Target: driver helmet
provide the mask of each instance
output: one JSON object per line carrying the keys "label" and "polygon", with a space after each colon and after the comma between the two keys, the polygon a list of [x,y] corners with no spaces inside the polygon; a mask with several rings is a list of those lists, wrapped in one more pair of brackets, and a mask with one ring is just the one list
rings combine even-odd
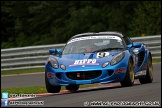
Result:
{"label": "driver helmet", "polygon": [[91,48],[89,47],[87,47],[86,50],[87,52],[91,52]]}

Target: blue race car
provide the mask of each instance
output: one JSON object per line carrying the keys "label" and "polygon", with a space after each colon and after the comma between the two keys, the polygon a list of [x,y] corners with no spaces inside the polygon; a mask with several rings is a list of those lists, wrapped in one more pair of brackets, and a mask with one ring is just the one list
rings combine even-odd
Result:
{"label": "blue race car", "polygon": [[98,33],[88,33],[78,34],[70,38],[64,47],[63,50],[59,49],[50,49],[49,52],[50,54],[45,64],[45,80],[46,88],[49,93],[55,93],[60,92],[61,86],[65,86],[67,90],[75,91],[79,89],[79,85],[86,84],[100,83],[103,84],[115,82],[120,82],[122,86],[130,86],[134,85],[134,79],[139,79],[141,84],[147,83],[151,83],[153,80],[153,75],[152,56],[150,51],[149,51],[144,43],[137,42],[133,42],[129,37],[124,36],[120,33],[116,32],[100,32]]}

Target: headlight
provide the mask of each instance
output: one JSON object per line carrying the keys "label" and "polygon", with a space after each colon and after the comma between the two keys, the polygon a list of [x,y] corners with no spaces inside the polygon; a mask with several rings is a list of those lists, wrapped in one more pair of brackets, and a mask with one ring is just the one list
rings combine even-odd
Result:
{"label": "headlight", "polygon": [[56,69],[58,68],[58,63],[56,59],[51,57],[49,57],[48,60],[49,65]]}
{"label": "headlight", "polygon": [[115,56],[114,57],[111,61],[111,63],[109,64],[113,65],[117,64],[119,62],[124,58],[125,54],[126,53],[122,52],[120,53]]}

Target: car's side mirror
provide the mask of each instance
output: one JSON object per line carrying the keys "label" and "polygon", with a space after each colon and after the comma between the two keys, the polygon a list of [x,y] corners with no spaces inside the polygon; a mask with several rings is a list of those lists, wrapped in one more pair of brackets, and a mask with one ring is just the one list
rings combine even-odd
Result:
{"label": "car's side mirror", "polygon": [[60,49],[50,49],[49,51],[50,55],[60,56],[62,54],[62,50]]}
{"label": "car's side mirror", "polygon": [[129,49],[134,45],[130,44],[128,46],[127,44],[127,49]]}
{"label": "car's side mirror", "polygon": [[54,55],[56,51],[56,49],[50,49],[49,52],[50,55]]}
{"label": "car's side mirror", "polygon": [[57,53],[60,55],[62,55],[62,50],[60,49],[56,49]]}

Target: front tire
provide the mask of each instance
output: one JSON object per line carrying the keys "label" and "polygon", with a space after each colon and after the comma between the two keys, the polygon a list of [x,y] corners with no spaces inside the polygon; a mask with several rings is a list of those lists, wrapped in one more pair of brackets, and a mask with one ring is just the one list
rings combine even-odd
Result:
{"label": "front tire", "polygon": [[133,61],[130,59],[128,63],[128,65],[125,78],[122,82],[120,82],[122,86],[126,87],[127,86],[133,86],[134,84],[134,74]]}
{"label": "front tire", "polygon": [[66,89],[72,91],[77,91],[79,89],[79,85],[73,84],[74,85],[70,85],[66,86]]}
{"label": "front tire", "polygon": [[47,73],[45,73],[45,81],[46,89],[48,92],[49,93],[56,93],[60,92],[61,86],[54,86],[50,84],[47,77]]}
{"label": "front tire", "polygon": [[148,64],[147,68],[148,66],[146,76],[145,78],[139,78],[140,83],[143,84],[148,83],[152,83],[153,79],[153,69],[151,56],[149,56],[148,59]]}

